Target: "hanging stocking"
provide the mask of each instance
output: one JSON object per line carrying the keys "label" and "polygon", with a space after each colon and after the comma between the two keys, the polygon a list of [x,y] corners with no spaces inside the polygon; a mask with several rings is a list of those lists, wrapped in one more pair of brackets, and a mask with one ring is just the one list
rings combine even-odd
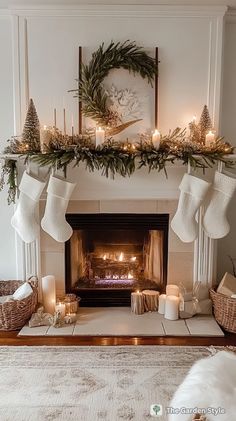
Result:
{"label": "hanging stocking", "polygon": [[204,230],[209,237],[213,239],[218,239],[223,237],[227,235],[230,229],[228,221],[226,217],[227,209],[236,189],[236,179],[228,176],[217,171],[215,173],[214,180],[207,204],[206,210],[203,219],[203,226]]}
{"label": "hanging stocking", "polygon": [[45,183],[35,178],[30,175],[25,171],[22,178],[19,188],[20,192],[19,199],[16,211],[11,220],[12,225],[24,242],[29,243],[33,242],[37,238],[39,234],[39,225],[35,218],[35,212],[36,206],[39,201],[41,195],[45,185]]}
{"label": "hanging stocking", "polygon": [[183,178],[179,187],[180,191],[181,191],[178,206],[177,211],[173,219],[172,218],[171,226],[173,230],[183,242],[191,242],[195,240],[197,236],[197,223],[195,217],[197,211],[201,205],[211,184],[198,178],[188,174],[185,174]]}
{"label": "hanging stocking", "polygon": [[71,236],[73,232],[71,226],[66,222],[65,215],[69,200],[73,191],[75,184],[66,181],[55,177],[51,176],[48,184],[47,193],[48,193],[44,217],[41,222],[41,225],[44,231],[46,232],[58,242],[64,242],[68,240]]}

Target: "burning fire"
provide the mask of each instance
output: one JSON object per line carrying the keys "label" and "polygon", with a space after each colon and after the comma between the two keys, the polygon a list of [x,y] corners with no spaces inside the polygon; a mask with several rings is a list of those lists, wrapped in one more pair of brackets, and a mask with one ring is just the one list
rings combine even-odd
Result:
{"label": "burning fire", "polygon": [[103,255],[103,260],[106,260],[107,258],[106,254]]}
{"label": "burning fire", "polygon": [[125,253],[121,252],[118,259],[120,262],[123,262],[124,258],[124,254]]}
{"label": "burning fire", "polygon": [[137,257],[136,259],[136,256],[132,256],[134,257],[131,257],[131,261],[133,262],[136,261]]}
{"label": "burning fire", "polygon": [[128,275],[128,279],[133,279],[133,276],[129,271]]}

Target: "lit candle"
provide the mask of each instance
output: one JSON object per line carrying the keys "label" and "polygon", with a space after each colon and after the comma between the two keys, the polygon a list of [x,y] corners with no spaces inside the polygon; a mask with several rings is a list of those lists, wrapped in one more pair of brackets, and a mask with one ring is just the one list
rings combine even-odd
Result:
{"label": "lit candle", "polygon": [[44,309],[46,313],[54,314],[55,310],[56,300],[56,287],[55,278],[53,275],[49,275],[42,278],[42,289],[43,301]]}
{"label": "lit candle", "polygon": [[61,315],[62,319],[63,318],[65,317],[66,309],[65,303],[60,302],[56,303],[55,310],[55,311],[59,311]]}
{"label": "lit candle", "polygon": [[161,314],[165,314],[165,306],[166,298],[166,294],[161,294],[159,297],[158,313]]}
{"label": "lit candle", "polygon": [[170,295],[166,297],[165,308],[165,313],[164,317],[169,320],[177,320],[179,317],[179,297],[173,296],[174,295]]}
{"label": "lit candle", "polygon": [[51,137],[50,131],[48,129],[46,125],[45,126],[44,124],[43,129],[40,130],[40,140],[41,152],[45,152],[47,151],[47,147],[50,141]]}
{"label": "lit candle", "polygon": [[215,134],[210,130],[206,135],[205,142],[205,146],[209,147],[215,140]]}
{"label": "lit candle", "polygon": [[104,143],[105,137],[105,130],[100,127],[97,129],[96,130],[96,146],[102,145],[103,141]]}
{"label": "lit candle", "polygon": [[158,150],[160,147],[160,136],[161,138],[160,132],[156,129],[153,134],[152,137],[152,141],[154,148]]}
{"label": "lit candle", "polygon": [[177,285],[169,284],[166,287],[166,293],[167,297],[169,295],[177,296],[178,298],[179,294],[179,287]]}

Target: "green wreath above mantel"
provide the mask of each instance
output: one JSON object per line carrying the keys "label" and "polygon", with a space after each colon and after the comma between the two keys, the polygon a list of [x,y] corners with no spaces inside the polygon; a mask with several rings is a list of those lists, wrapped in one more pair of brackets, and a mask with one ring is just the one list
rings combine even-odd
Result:
{"label": "green wreath above mantel", "polygon": [[152,58],[141,48],[128,41],[124,43],[111,43],[106,50],[102,44],[92,56],[90,63],[82,68],[82,76],[77,93],[82,103],[82,111],[85,116],[92,118],[98,123],[105,128],[105,141],[97,147],[95,141],[96,131],[85,131],[79,135],[63,133],[55,126],[45,129],[41,128],[35,107],[31,98],[23,131],[22,136],[11,138],[1,157],[3,164],[0,179],[0,190],[8,183],[8,204],[13,203],[16,197],[17,189],[17,162],[19,157],[24,159],[25,165],[31,161],[35,163],[40,167],[46,167],[63,170],[66,175],[67,168],[70,164],[77,168],[82,162],[89,171],[99,170],[102,175],[114,177],[117,173],[123,177],[130,176],[138,169],[145,167],[149,170],[166,171],[167,165],[178,163],[185,165],[189,164],[195,168],[203,168],[211,167],[218,162],[222,162],[229,166],[234,164],[236,157],[232,155],[234,148],[221,137],[215,136],[212,143],[205,144],[207,134],[212,135],[212,125],[208,110],[205,105],[198,125],[195,120],[189,124],[189,130],[177,128],[166,135],[158,134],[158,147],[154,140],[152,133],[142,134],[131,142],[124,137],[123,141],[118,141],[112,138],[139,119],[131,120],[124,123],[119,116],[110,106],[106,91],[103,86],[102,82],[111,69],[123,68],[146,79],[151,84],[157,72],[156,61]]}

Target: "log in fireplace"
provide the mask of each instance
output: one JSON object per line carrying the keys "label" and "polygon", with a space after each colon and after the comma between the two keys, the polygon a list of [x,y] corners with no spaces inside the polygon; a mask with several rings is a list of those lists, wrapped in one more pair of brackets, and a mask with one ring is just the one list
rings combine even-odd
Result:
{"label": "log in fireplace", "polygon": [[66,218],[73,230],[73,235],[65,245],[65,267],[66,293],[75,293],[82,298],[81,305],[88,306],[115,306],[130,305],[131,292],[136,290],[153,289],[162,292],[165,288],[167,280],[168,246],[168,236],[169,214],[127,214],[67,214]]}

